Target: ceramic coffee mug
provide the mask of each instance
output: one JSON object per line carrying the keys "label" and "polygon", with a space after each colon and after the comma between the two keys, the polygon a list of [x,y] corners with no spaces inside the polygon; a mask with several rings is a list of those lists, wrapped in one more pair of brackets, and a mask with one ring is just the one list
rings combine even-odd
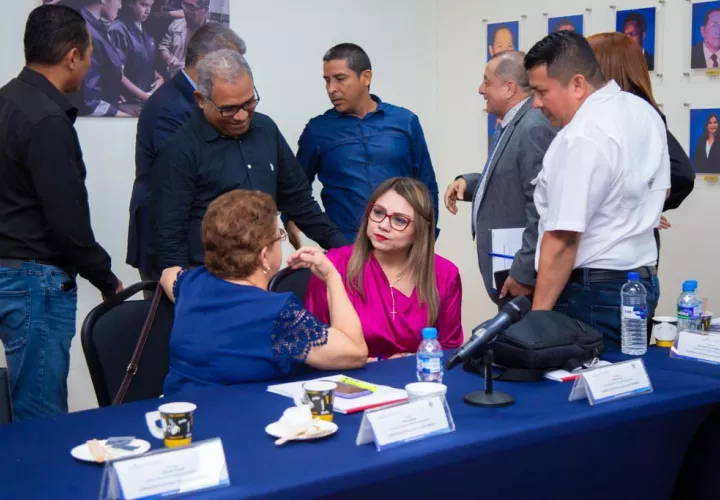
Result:
{"label": "ceramic coffee mug", "polygon": [[162,404],[157,411],[150,412],[145,415],[148,428],[152,435],[158,439],[163,439],[166,447],[176,447],[188,445],[192,442],[192,430],[194,418],[194,412],[197,408],[195,404],[184,402]]}

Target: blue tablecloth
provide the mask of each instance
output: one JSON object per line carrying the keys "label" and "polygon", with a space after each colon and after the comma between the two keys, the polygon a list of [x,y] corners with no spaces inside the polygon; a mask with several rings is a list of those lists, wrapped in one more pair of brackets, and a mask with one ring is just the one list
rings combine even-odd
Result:
{"label": "blue tablecloth", "polygon": [[[290,443],[278,449],[263,428],[280,416],[291,400],[266,392],[266,383],[208,390],[185,398],[197,404],[194,439],[223,438],[232,487],[198,495],[202,498],[302,498],[328,496],[347,498],[429,497],[468,494],[477,499],[490,495],[510,499],[669,499],[683,456],[694,433],[720,400],[720,368],[667,358],[667,350],[654,348],[644,357],[655,391],[651,394],[591,407],[585,402],[568,403],[571,383],[497,383],[495,389],[511,393],[517,401],[513,406],[497,409],[473,408],[462,403],[463,393],[483,387],[483,378],[456,369],[446,374],[448,398],[457,428],[456,432],[378,453],[372,445],[357,447],[354,443],[362,415],[335,416],[341,430],[333,437],[312,443]],[[152,442],[154,449],[163,446],[145,428],[144,413],[158,407],[158,399],[0,427],[0,499],[62,498],[83,499],[97,498],[102,476],[102,467],[75,461],[68,451],[88,439],[132,434]],[[368,381],[401,387],[414,380],[414,357],[372,364],[351,374]],[[611,359],[623,359],[617,353]]]}

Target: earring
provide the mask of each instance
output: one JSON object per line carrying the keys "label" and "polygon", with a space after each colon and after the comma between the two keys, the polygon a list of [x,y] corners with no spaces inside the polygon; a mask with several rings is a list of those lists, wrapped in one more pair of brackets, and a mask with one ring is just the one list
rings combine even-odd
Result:
{"label": "earring", "polygon": [[268,274],[270,270],[269,266],[265,266],[263,269],[263,273],[266,275]]}

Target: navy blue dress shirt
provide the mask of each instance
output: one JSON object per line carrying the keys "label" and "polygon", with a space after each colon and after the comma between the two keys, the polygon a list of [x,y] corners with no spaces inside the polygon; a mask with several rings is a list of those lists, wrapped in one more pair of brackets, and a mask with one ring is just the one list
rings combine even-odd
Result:
{"label": "navy blue dress shirt", "polygon": [[136,175],[131,196],[127,254],[126,263],[140,270],[144,275],[150,276],[152,268],[148,254],[150,239],[150,171],[154,160],[163,144],[179,130],[190,118],[197,106],[193,93],[194,88],[188,77],[180,70],[177,75],[158,89],[145,104],[138,120],[137,128],[135,157]]}
{"label": "navy blue dress shirt", "polygon": [[302,170],[278,127],[270,117],[256,112],[253,116],[249,131],[237,138],[222,136],[206,119],[199,107],[191,118],[161,149],[152,167],[151,212],[152,227],[150,252],[154,262],[156,272],[172,266],[199,266],[204,264],[204,252],[201,239],[202,219],[210,203],[222,194],[237,189],[258,190],[269,194],[276,200],[278,209],[287,214],[305,234],[325,248],[341,247],[349,243],[336,226],[331,222],[314,199]]}
{"label": "navy blue dress shirt", "polygon": [[417,116],[409,110],[383,102],[373,94],[372,99],[377,102],[377,109],[362,118],[342,114],[332,109],[308,122],[299,140],[297,157],[311,185],[317,175],[323,186],[321,196],[327,214],[350,241],[354,240],[367,207],[368,200],[376,188],[387,179],[394,177],[412,177],[424,182],[432,194],[436,220],[438,215],[438,187],[423,131]]}

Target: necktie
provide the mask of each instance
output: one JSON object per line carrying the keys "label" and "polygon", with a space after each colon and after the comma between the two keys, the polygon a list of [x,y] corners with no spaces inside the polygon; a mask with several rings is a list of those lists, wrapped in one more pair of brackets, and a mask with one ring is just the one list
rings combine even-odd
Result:
{"label": "necktie", "polygon": [[718,62],[718,58],[717,54],[713,54],[710,58],[713,64],[712,63],[712,68],[718,68],[719,66]]}
{"label": "necktie", "polygon": [[494,157],[495,151],[500,141],[503,131],[503,127],[499,124],[496,128],[492,138],[487,160],[482,172],[472,199],[472,215],[471,224],[473,237],[475,236],[476,230],[476,224],[477,214],[481,200],[477,196],[483,192],[486,179],[485,178],[489,167]]}

